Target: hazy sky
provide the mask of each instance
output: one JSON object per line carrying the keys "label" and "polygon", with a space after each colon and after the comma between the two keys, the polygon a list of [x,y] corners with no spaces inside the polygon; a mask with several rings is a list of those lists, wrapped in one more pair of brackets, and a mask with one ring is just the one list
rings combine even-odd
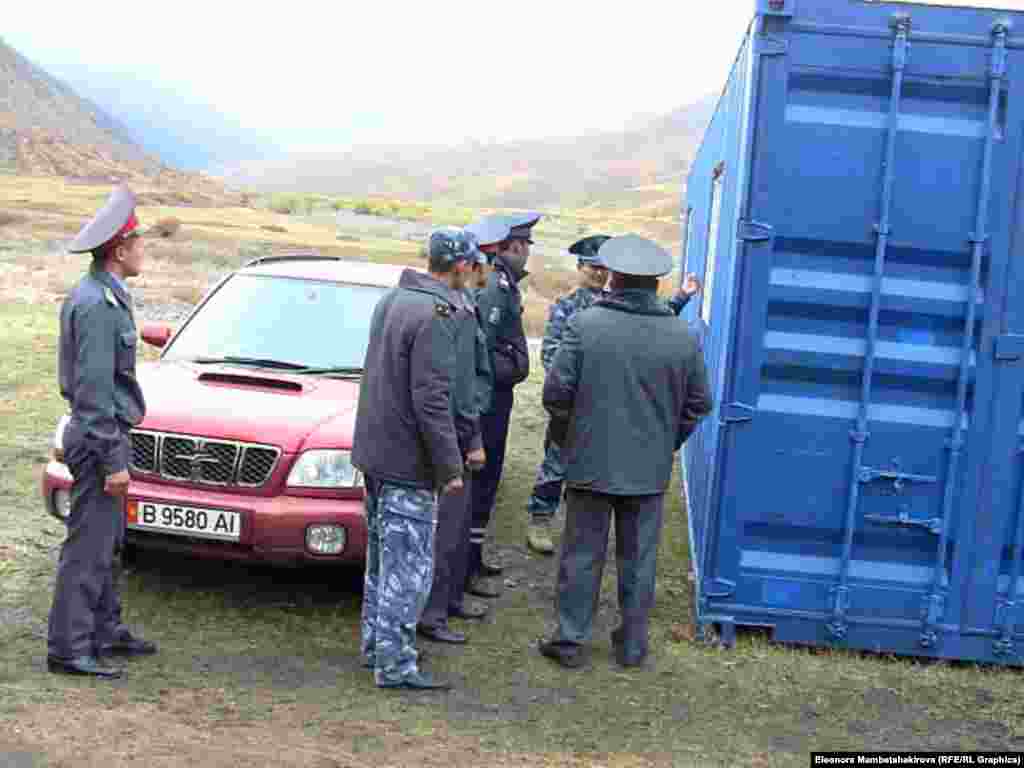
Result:
{"label": "hazy sky", "polygon": [[213,104],[255,131],[273,134],[283,146],[297,148],[335,143],[448,142],[574,135],[593,130],[618,128],[638,115],[662,113],[720,90],[753,12],[754,0],[637,0],[607,3],[560,0],[393,2],[233,2],[185,0],[161,5],[155,14],[147,3],[106,0],[101,3],[17,3],[4,10],[1,34],[6,41],[58,77],[72,79],[86,71],[123,73],[176,90],[184,100]]}

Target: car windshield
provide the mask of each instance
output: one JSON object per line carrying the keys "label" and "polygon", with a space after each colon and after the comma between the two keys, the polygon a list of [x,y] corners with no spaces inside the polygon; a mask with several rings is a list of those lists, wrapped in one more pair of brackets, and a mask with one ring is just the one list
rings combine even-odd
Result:
{"label": "car windshield", "polygon": [[167,350],[163,359],[213,362],[231,358],[230,362],[286,368],[350,369],[363,367],[368,342],[370,322],[375,305],[389,289],[381,287],[334,283],[271,276],[239,274],[229,279],[198,311]]}

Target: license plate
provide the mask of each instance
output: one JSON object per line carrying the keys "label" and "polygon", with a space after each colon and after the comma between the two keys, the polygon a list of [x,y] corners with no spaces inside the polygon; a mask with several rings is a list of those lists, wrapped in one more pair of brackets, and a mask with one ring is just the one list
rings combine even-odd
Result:
{"label": "license plate", "polygon": [[127,506],[126,527],[131,529],[154,531],[169,534],[237,542],[240,538],[241,524],[241,514],[237,512],[193,507],[160,502],[130,501]]}

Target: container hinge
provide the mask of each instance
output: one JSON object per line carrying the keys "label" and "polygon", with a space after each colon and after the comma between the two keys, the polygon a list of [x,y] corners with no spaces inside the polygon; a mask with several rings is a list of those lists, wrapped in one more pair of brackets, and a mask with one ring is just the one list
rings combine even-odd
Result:
{"label": "container hinge", "polygon": [[741,219],[738,223],[738,239],[745,242],[769,242],[774,240],[774,228],[770,225],[749,220]]}
{"label": "container hinge", "polygon": [[995,338],[994,355],[996,360],[1007,361],[1016,361],[1024,357],[1024,335],[1018,334],[1005,334]]}
{"label": "container hinge", "polygon": [[905,512],[901,512],[895,516],[890,516],[869,514],[864,517],[865,521],[883,525],[893,525],[907,527],[917,527],[922,528],[934,535],[940,535],[942,530],[942,522],[941,518],[917,519],[909,517]]}
{"label": "container hinge", "polygon": [[795,0],[758,0],[757,12],[762,15],[791,18],[794,14]]}
{"label": "container hinge", "polygon": [[785,39],[781,39],[768,36],[761,36],[756,38],[757,44],[756,49],[756,53],[761,56],[782,56],[788,54],[788,43]]}
{"label": "container hinge", "polygon": [[708,599],[720,599],[729,598],[735,594],[736,584],[732,581],[720,578],[714,578],[702,590],[702,595]]}
{"label": "container hinge", "polygon": [[837,640],[844,640],[847,634],[848,624],[846,615],[849,605],[849,588],[845,586],[838,586],[829,591],[832,598],[832,618],[827,625],[827,630],[832,637]]}
{"label": "container hinge", "polygon": [[724,412],[721,419],[721,423],[726,424],[731,424],[744,423],[752,421],[757,409],[753,406],[739,402],[734,402],[724,406]]}
{"label": "container hinge", "polygon": [[938,643],[938,638],[936,627],[944,608],[944,598],[942,594],[929,594],[924,601],[922,610],[923,626],[919,639],[920,645],[925,648],[934,648]]}
{"label": "container hinge", "polygon": [[1000,20],[993,25],[992,32],[994,43],[990,73],[990,79],[1001,80],[1006,76],[1008,56],[1007,47],[1007,40],[1011,27],[1009,20]]}

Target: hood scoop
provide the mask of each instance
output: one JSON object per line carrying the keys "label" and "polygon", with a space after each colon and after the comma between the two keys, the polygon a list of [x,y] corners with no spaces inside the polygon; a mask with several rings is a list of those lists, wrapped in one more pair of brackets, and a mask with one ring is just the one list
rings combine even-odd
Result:
{"label": "hood scoop", "polygon": [[200,383],[208,384],[236,386],[275,391],[298,393],[303,391],[303,386],[298,382],[287,380],[247,374],[216,372],[204,372],[197,377]]}

